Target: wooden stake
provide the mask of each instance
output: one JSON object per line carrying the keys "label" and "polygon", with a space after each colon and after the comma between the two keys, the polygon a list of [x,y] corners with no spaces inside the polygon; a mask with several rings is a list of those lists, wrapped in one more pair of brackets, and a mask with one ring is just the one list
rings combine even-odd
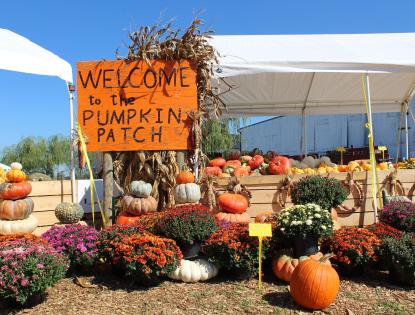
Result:
{"label": "wooden stake", "polygon": [[112,202],[113,192],[113,180],[114,182],[113,173],[113,161],[112,157],[111,152],[104,152],[103,172],[103,176],[104,196],[104,211],[106,226],[111,225],[112,221],[111,219],[112,213],[112,208],[113,200]]}

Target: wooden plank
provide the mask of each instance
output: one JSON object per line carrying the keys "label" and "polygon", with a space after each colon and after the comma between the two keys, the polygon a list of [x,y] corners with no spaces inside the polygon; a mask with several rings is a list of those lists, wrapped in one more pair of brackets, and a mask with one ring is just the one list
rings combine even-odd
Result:
{"label": "wooden plank", "polygon": [[59,195],[63,194],[66,195],[70,195],[71,193],[71,182],[68,180],[64,180],[63,182],[59,181],[31,181],[32,189],[30,196],[42,196]]}
{"label": "wooden plank", "polygon": [[39,227],[32,233],[38,236],[40,236],[52,227],[50,226],[41,226],[43,227]]}
{"label": "wooden plank", "polygon": [[61,195],[57,195],[53,196],[42,196],[32,197],[34,204],[34,212],[38,212],[49,211],[54,210],[59,203],[63,201],[66,202],[71,202],[71,195],[67,195],[59,196]]}
{"label": "wooden plank", "polygon": [[33,215],[37,218],[39,222],[38,226],[40,227],[47,226],[51,226],[51,225],[59,223],[59,221],[56,217],[54,211],[46,211],[42,212],[34,212]]}
{"label": "wooden plank", "polygon": [[[276,185],[287,176],[283,175],[267,175],[265,176],[251,176],[239,177],[240,183],[247,186],[254,185],[261,186],[271,186]],[[415,169],[398,169],[397,174],[399,180],[403,183],[415,183]],[[372,177],[371,172],[354,172],[354,180],[366,182],[370,183]],[[322,175],[330,178],[335,178],[339,180],[345,180],[349,174],[345,172],[340,173],[334,173],[330,174]],[[394,170],[385,170],[383,171],[378,171],[378,179],[380,183],[384,181],[388,175],[390,175]],[[217,178],[216,180],[217,186],[221,186],[225,187],[229,182],[232,178]],[[305,174],[296,174],[291,176],[295,181],[308,176],[310,176]]]}

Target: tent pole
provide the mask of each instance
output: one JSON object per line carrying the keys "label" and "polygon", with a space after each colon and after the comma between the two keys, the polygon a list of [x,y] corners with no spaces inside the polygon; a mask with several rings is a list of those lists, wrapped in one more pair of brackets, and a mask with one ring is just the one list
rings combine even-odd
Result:
{"label": "tent pole", "polygon": [[378,208],[377,199],[378,192],[377,191],[377,182],[376,163],[376,159],[374,149],[374,142],[372,120],[372,111],[370,89],[370,85],[369,76],[366,72],[365,79],[365,89],[367,101],[367,109],[369,128],[369,135],[370,133],[369,142],[369,149],[371,157],[372,183],[373,192],[374,214],[374,222],[377,223],[377,212]]}
{"label": "tent pole", "polygon": [[70,112],[70,178],[71,182],[72,198],[72,202],[77,202],[76,197],[76,182],[75,173],[74,152],[74,137],[73,133],[74,131],[73,110],[74,88],[74,86],[73,86],[68,83],[69,98]]}
{"label": "tent pole", "polygon": [[313,72],[307,92],[303,105],[302,110],[302,121],[303,129],[302,140],[301,144],[302,148],[301,149],[304,157],[307,156],[307,130],[306,117],[306,113],[305,113],[308,100],[309,96],[314,80],[315,74],[317,73]]}
{"label": "tent pole", "polygon": [[403,108],[404,104],[402,102],[401,106],[400,119],[398,130],[397,139],[397,147],[395,163],[398,163],[400,153],[401,139],[402,122],[403,118]]}
{"label": "tent pole", "polygon": [[408,126],[408,104],[406,101],[405,121],[405,155],[405,159],[408,160],[409,158],[409,143]]}

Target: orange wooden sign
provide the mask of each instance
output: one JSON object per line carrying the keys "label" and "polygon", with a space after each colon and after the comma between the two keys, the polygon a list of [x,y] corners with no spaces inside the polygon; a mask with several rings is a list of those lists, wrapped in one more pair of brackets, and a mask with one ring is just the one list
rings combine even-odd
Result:
{"label": "orange wooden sign", "polygon": [[192,123],[187,114],[198,109],[197,108],[196,66],[187,60],[177,61],[157,61],[151,61],[151,68],[145,61],[113,61],[77,62],[78,118],[78,122],[86,138],[88,151],[173,150],[187,150],[192,148],[192,135],[191,131]]}

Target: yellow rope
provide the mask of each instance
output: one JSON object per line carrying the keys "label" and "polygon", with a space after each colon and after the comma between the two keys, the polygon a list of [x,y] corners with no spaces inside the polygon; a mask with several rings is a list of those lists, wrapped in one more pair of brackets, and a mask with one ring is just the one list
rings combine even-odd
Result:
{"label": "yellow rope", "polygon": [[100,201],[98,194],[96,190],[92,169],[89,157],[87,153],[87,150],[85,138],[83,135],[81,128],[78,124],[77,128],[79,140],[81,144],[81,150],[85,157],[85,159],[88,169],[90,177],[90,193],[91,201],[92,219],[94,227],[95,227],[95,210],[94,191],[97,197],[97,201],[100,211],[104,227],[106,223],[105,217]]}
{"label": "yellow rope", "polygon": [[[366,85],[364,81],[364,74],[362,74],[362,87],[365,104],[366,110],[366,114],[368,118],[368,123],[364,125],[368,129],[369,135],[369,143],[370,161],[373,169],[374,166],[374,171],[375,177],[372,181],[372,191],[373,197],[374,199],[378,198],[379,204],[379,208],[382,208],[382,199],[380,193],[379,195],[380,189],[380,187],[378,179],[377,168],[376,157],[375,159],[374,143],[372,131],[373,129],[371,125],[372,121],[371,116],[369,122],[369,107],[366,92],[366,88],[365,90]],[[375,186],[376,185],[378,193],[378,195],[376,195]]]}

